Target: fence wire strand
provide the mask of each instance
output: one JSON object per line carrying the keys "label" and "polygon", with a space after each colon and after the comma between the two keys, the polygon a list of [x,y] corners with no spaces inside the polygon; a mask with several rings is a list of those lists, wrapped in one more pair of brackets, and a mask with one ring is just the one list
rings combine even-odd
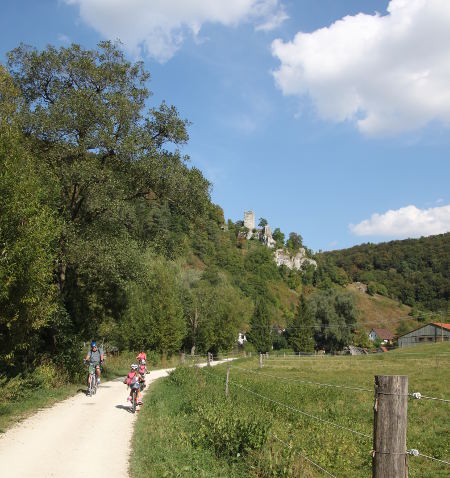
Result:
{"label": "fence wire strand", "polygon": [[[247,388],[233,380],[229,379],[229,384],[233,385],[255,396],[300,414],[343,430],[348,431],[354,434],[368,439],[372,439],[372,436],[363,433],[310,414],[292,406],[278,401]],[[293,451],[329,476],[336,477],[309,458],[294,449],[288,444],[274,435],[273,435],[279,442],[293,450]],[[450,465],[450,461],[443,460],[427,455],[421,453],[417,450],[408,450],[405,454],[422,457],[429,460],[447,465]],[[221,377],[216,374],[209,371],[205,368],[201,369],[211,376],[222,381],[224,377]],[[235,366],[233,368],[254,372],[252,370],[241,367]],[[436,399],[432,397],[422,397],[421,398],[437,400],[448,401],[443,399]],[[322,385],[328,385],[335,386],[330,384],[319,384]],[[367,389],[363,389],[362,390],[367,391]],[[319,383],[311,382],[317,384]]]}
{"label": "fence wire strand", "polygon": [[450,462],[445,460],[442,460],[437,458],[422,454],[423,453],[418,453],[418,456],[420,456],[430,460],[438,462],[443,464],[450,465]]}
{"label": "fence wire strand", "polygon": [[317,382],[306,380],[293,378],[277,376],[263,372],[259,372],[256,370],[248,369],[243,367],[235,366],[233,364],[232,368],[238,369],[258,375],[265,376],[281,380],[285,380],[287,381],[303,383],[320,386],[338,388],[342,389],[346,389],[354,391],[360,391],[373,393],[373,390],[363,388],[359,387],[352,387],[343,385],[323,383],[321,382]]}
{"label": "fence wire strand", "polygon": [[370,439],[372,439],[372,436],[363,433],[341,425],[335,423],[316,416],[303,411],[289,405],[270,398],[265,396],[245,387],[230,379],[229,383],[234,385],[258,397],[271,402],[278,405],[290,410],[321,422],[326,423],[337,428],[345,430],[357,435]]}
{"label": "fence wire strand", "polygon": [[294,449],[287,443],[282,440],[275,435],[273,435],[274,438],[286,447],[290,449],[295,453],[297,454],[303,459],[307,461],[313,465],[327,475],[333,477],[333,478],[337,478],[337,477],[328,471],[312,460],[303,454]]}

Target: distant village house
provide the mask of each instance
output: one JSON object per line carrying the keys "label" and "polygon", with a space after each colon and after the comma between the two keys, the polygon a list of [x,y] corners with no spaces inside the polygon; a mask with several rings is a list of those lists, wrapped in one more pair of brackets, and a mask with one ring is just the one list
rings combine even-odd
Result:
{"label": "distant village house", "polygon": [[386,344],[392,344],[393,338],[394,340],[394,336],[388,329],[373,328],[369,334],[368,338],[373,342],[377,341],[378,339],[381,343]]}

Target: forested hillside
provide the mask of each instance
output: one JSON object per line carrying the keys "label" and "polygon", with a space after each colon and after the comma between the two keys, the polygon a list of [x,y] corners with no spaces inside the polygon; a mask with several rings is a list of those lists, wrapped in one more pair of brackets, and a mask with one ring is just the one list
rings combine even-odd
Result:
{"label": "forested hillside", "polygon": [[328,276],[334,282],[340,283],[360,281],[368,285],[368,292],[372,294],[376,293],[397,299],[407,305],[420,309],[443,312],[448,312],[450,296],[450,233],[440,235],[376,244],[364,244],[347,249],[328,252],[318,255],[322,270],[328,271]]}
{"label": "forested hillside", "polygon": [[[369,291],[397,297],[402,302],[435,310],[447,307],[449,295],[449,235],[413,241],[401,241],[378,246],[368,245],[317,255],[319,268],[309,265],[301,272],[275,266],[273,252],[257,239],[246,240],[242,221],[225,221],[222,209],[210,201],[210,184],[181,151],[188,138],[189,121],[180,118],[176,108],[165,103],[152,106],[149,78],[141,63],[130,63],[115,44],[103,41],[96,50],[85,50],[77,45],[57,49],[49,46],[41,52],[22,45],[10,53],[7,66],[0,69],[0,369],[11,377],[50,362],[73,378],[81,372],[82,343],[96,338],[125,351],[142,347],[166,357],[181,350],[198,353],[228,351],[235,347],[239,331],[247,332],[252,348],[262,351],[286,347],[305,352],[320,348],[333,352],[364,337],[364,330],[358,330],[358,313],[353,295],[341,288],[355,279],[369,284]],[[273,233],[278,246],[294,254],[303,246],[301,235],[291,232],[287,239],[277,227]]]}

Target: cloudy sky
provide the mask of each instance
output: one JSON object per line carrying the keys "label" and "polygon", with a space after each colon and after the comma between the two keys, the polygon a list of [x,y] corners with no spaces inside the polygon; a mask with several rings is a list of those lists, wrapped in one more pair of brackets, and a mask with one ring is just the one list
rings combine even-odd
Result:
{"label": "cloudy sky", "polygon": [[41,48],[48,44],[65,47],[73,41],[91,49],[102,39],[119,39],[130,58],[143,60],[151,75],[152,103],[157,104],[163,100],[178,107],[181,116],[191,120],[190,142],[183,150],[213,183],[212,199],[223,207],[227,218],[242,219],[244,210],[253,209],[257,218],[266,217],[273,228],[301,233],[306,244],[315,250],[341,248],[364,242],[376,242],[450,231],[450,0],[61,0],[18,0],[1,2],[0,29],[0,55],[3,62],[6,52],[23,42]]}

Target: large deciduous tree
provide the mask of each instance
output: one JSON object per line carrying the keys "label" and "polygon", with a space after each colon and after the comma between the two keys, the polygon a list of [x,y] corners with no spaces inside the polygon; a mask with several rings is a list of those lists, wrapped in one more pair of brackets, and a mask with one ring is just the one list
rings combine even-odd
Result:
{"label": "large deciduous tree", "polygon": [[8,73],[0,65],[0,369],[12,372],[17,369],[22,371],[35,360],[37,351],[43,338],[42,333],[58,312],[55,289],[52,285],[53,281],[53,265],[56,258],[56,242],[61,225],[54,212],[46,203],[48,194],[33,166],[35,160],[23,145],[23,137],[17,125],[17,112],[22,100]]}
{"label": "large deciduous tree", "polygon": [[[169,257],[176,256],[182,248],[182,236],[189,231],[189,220],[194,222],[203,216],[209,204],[209,184],[197,169],[188,167],[187,158],[182,156],[177,146],[187,142],[187,121],[180,118],[175,107],[163,103],[158,107],[147,107],[151,93],[146,87],[149,76],[141,62],[130,63],[116,45],[110,42],[101,42],[96,50],[86,50],[75,44],[67,48],[48,47],[41,52],[22,45],[9,53],[8,71],[24,99],[18,122],[36,157],[36,170],[52,194],[48,204],[57,212],[62,223],[58,235],[54,275],[61,299],[76,330],[86,338],[96,333],[103,320],[118,320],[126,307],[125,289],[128,281],[135,281],[141,272],[140,255],[144,247],[152,247]],[[174,237],[174,230],[179,232],[179,238]]]}
{"label": "large deciduous tree", "polygon": [[321,291],[311,297],[308,304],[316,324],[315,335],[315,339],[317,346],[331,352],[342,350],[344,346],[352,343],[352,338],[356,327],[357,317],[357,311],[354,305],[354,300],[352,296],[344,292],[340,292],[330,288],[329,290]]}

